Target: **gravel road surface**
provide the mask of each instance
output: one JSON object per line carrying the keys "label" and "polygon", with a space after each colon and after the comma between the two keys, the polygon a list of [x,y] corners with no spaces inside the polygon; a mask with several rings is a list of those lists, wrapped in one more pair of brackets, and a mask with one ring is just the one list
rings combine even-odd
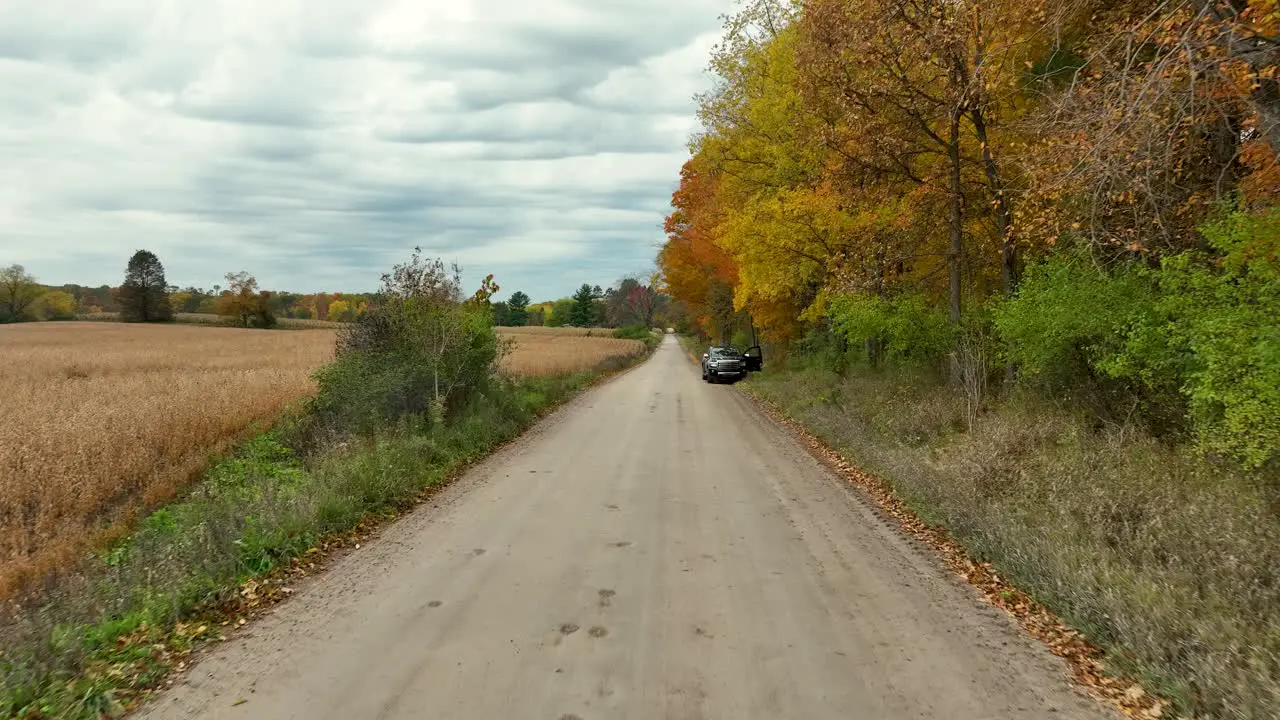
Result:
{"label": "gravel road surface", "polygon": [[650,361],[581,396],[370,542],[345,556],[271,614],[235,632],[232,640],[205,653],[177,685],[148,704],[141,717],[154,718],[581,720],[612,719],[897,719],[984,720],[1119,718],[1106,707],[1069,684],[1065,665],[940,565],[931,552],[904,535],[732,387],[706,384],[670,336]]}

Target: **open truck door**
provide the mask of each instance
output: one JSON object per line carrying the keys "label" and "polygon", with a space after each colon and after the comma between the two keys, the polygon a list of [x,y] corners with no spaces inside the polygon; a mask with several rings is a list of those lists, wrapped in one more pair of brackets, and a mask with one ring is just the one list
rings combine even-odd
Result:
{"label": "open truck door", "polygon": [[761,346],[753,346],[744,352],[745,367],[748,372],[758,372],[762,370],[763,356]]}

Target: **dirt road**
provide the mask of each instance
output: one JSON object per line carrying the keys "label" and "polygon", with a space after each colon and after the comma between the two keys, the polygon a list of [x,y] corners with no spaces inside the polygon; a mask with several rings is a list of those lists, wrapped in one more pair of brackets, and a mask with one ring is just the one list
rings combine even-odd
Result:
{"label": "dirt road", "polygon": [[1119,717],[1068,684],[1064,665],[946,571],[923,549],[891,527],[731,387],[706,385],[670,337],[650,362],[575,400],[523,440],[490,459],[419,512],[397,523],[236,639],[210,653],[142,715],[149,718],[214,718],[669,719],[987,719]]}

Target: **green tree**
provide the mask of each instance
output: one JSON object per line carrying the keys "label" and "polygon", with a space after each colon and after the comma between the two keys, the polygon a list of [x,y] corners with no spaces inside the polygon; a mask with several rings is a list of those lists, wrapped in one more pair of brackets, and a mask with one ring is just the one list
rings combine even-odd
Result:
{"label": "green tree", "polygon": [[597,314],[596,301],[601,297],[602,293],[599,287],[584,283],[572,296],[573,305],[569,315],[569,324],[580,327],[589,327],[596,324]]}
{"label": "green tree", "polygon": [[512,325],[511,321],[511,311],[507,302],[498,302],[492,304],[493,316],[493,321],[496,326],[507,326]]}
{"label": "green tree", "polygon": [[488,277],[477,294],[464,302],[461,288],[460,269],[433,258],[424,258],[416,247],[410,261],[395,266],[392,272],[384,275],[380,302],[338,332],[335,362],[317,373],[319,389],[312,408],[334,429],[374,430],[401,416],[424,415],[437,425],[486,389],[502,348],[493,329],[493,314],[487,298],[496,287]]}
{"label": "green tree", "polygon": [[25,271],[24,266],[15,264],[0,270],[0,322],[17,322],[27,319],[28,310],[31,304],[44,293],[44,289],[36,282],[34,277]]}
{"label": "green tree", "polygon": [[561,327],[571,323],[572,314],[575,303],[571,298],[563,298],[553,302],[545,319],[545,325],[549,327]]}
{"label": "green tree", "polygon": [[[278,292],[273,294],[271,301],[272,312],[278,317],[282,316],[287,317],[295,317],[295,310],[297,306],[302,298],[301,294],[286,292]],[[357,302],[356,298],[348,298],[348,302],[354,312]]]}
{"label": "green tree", "polygon": [[163,266],[156,255],[146,250],[139,250],[130,258],[126,271],[125,277],[119,292],[121,318],[127,322],[162,322],[172,320],[173,312],[169,299],[168,286],[165,279]]}
{"label": "green tree", "polygon": [[511,326],[524,326],[528,324],[528,306],[530,302],[530,297],[519,290],[512,294],[507,303],[508,309],[507,324]]}
{"label": "green tree", "polygon": [[[1176,387],[1184,396],[1200,450],[1237,457],[1247,468],[1260,468],[1280,456],[1280,209],[1258,214],[1235,212],[1200,227],[1213,253],[1196,250],[1165,258],[1154,276],[1157,299],[1151,311],[1130,325],[1124,351],[1107,363],[1106,370],[1114,375],[1139,378],[1153,391]],[[1106,306],[1095,299],[1095,307]]]}

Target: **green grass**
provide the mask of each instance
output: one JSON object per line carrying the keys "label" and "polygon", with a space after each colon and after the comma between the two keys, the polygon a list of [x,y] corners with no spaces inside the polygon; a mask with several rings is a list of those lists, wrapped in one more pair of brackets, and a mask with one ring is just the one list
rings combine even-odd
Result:
{"label": "green grass", "polygon": [[887,482],[925,521],[943,526],[976,557],[994,564],[1000,573],[1108,651],[1108,665],[1175,700],[1183,713],[1222,719],[1280,717],[1280,479],[1275,467],[1247,474],[1237,466],[1200,460],[1191,449],[1159,442],[1128,426],[1100,426],[1035,396],[1017,397],[984,409],[970,427],[964,396],[923,374],[852,372],[844,376],[813,368],[754,375],[745,387],[779,407],[840,453]]}
{"label": "green grass", "polygon": [[211,619],[249,582],[289,567],[327,538],[412,507],[425,491],[448,480],[463,467],[521,433],[541,415],[620,363],[593,372],[546,378],[497,381],[445,426],[412,419],[375,437],[355,438],[304,458],[289,447],[289,424],[255,437],[232,456],[216,464],[188,496],[151,514],[125,539],[61,579],[58,585],[0,620],[0,717],[89,719],[116,715],[162,681],[172,664],[199,641],[218,634]]}

